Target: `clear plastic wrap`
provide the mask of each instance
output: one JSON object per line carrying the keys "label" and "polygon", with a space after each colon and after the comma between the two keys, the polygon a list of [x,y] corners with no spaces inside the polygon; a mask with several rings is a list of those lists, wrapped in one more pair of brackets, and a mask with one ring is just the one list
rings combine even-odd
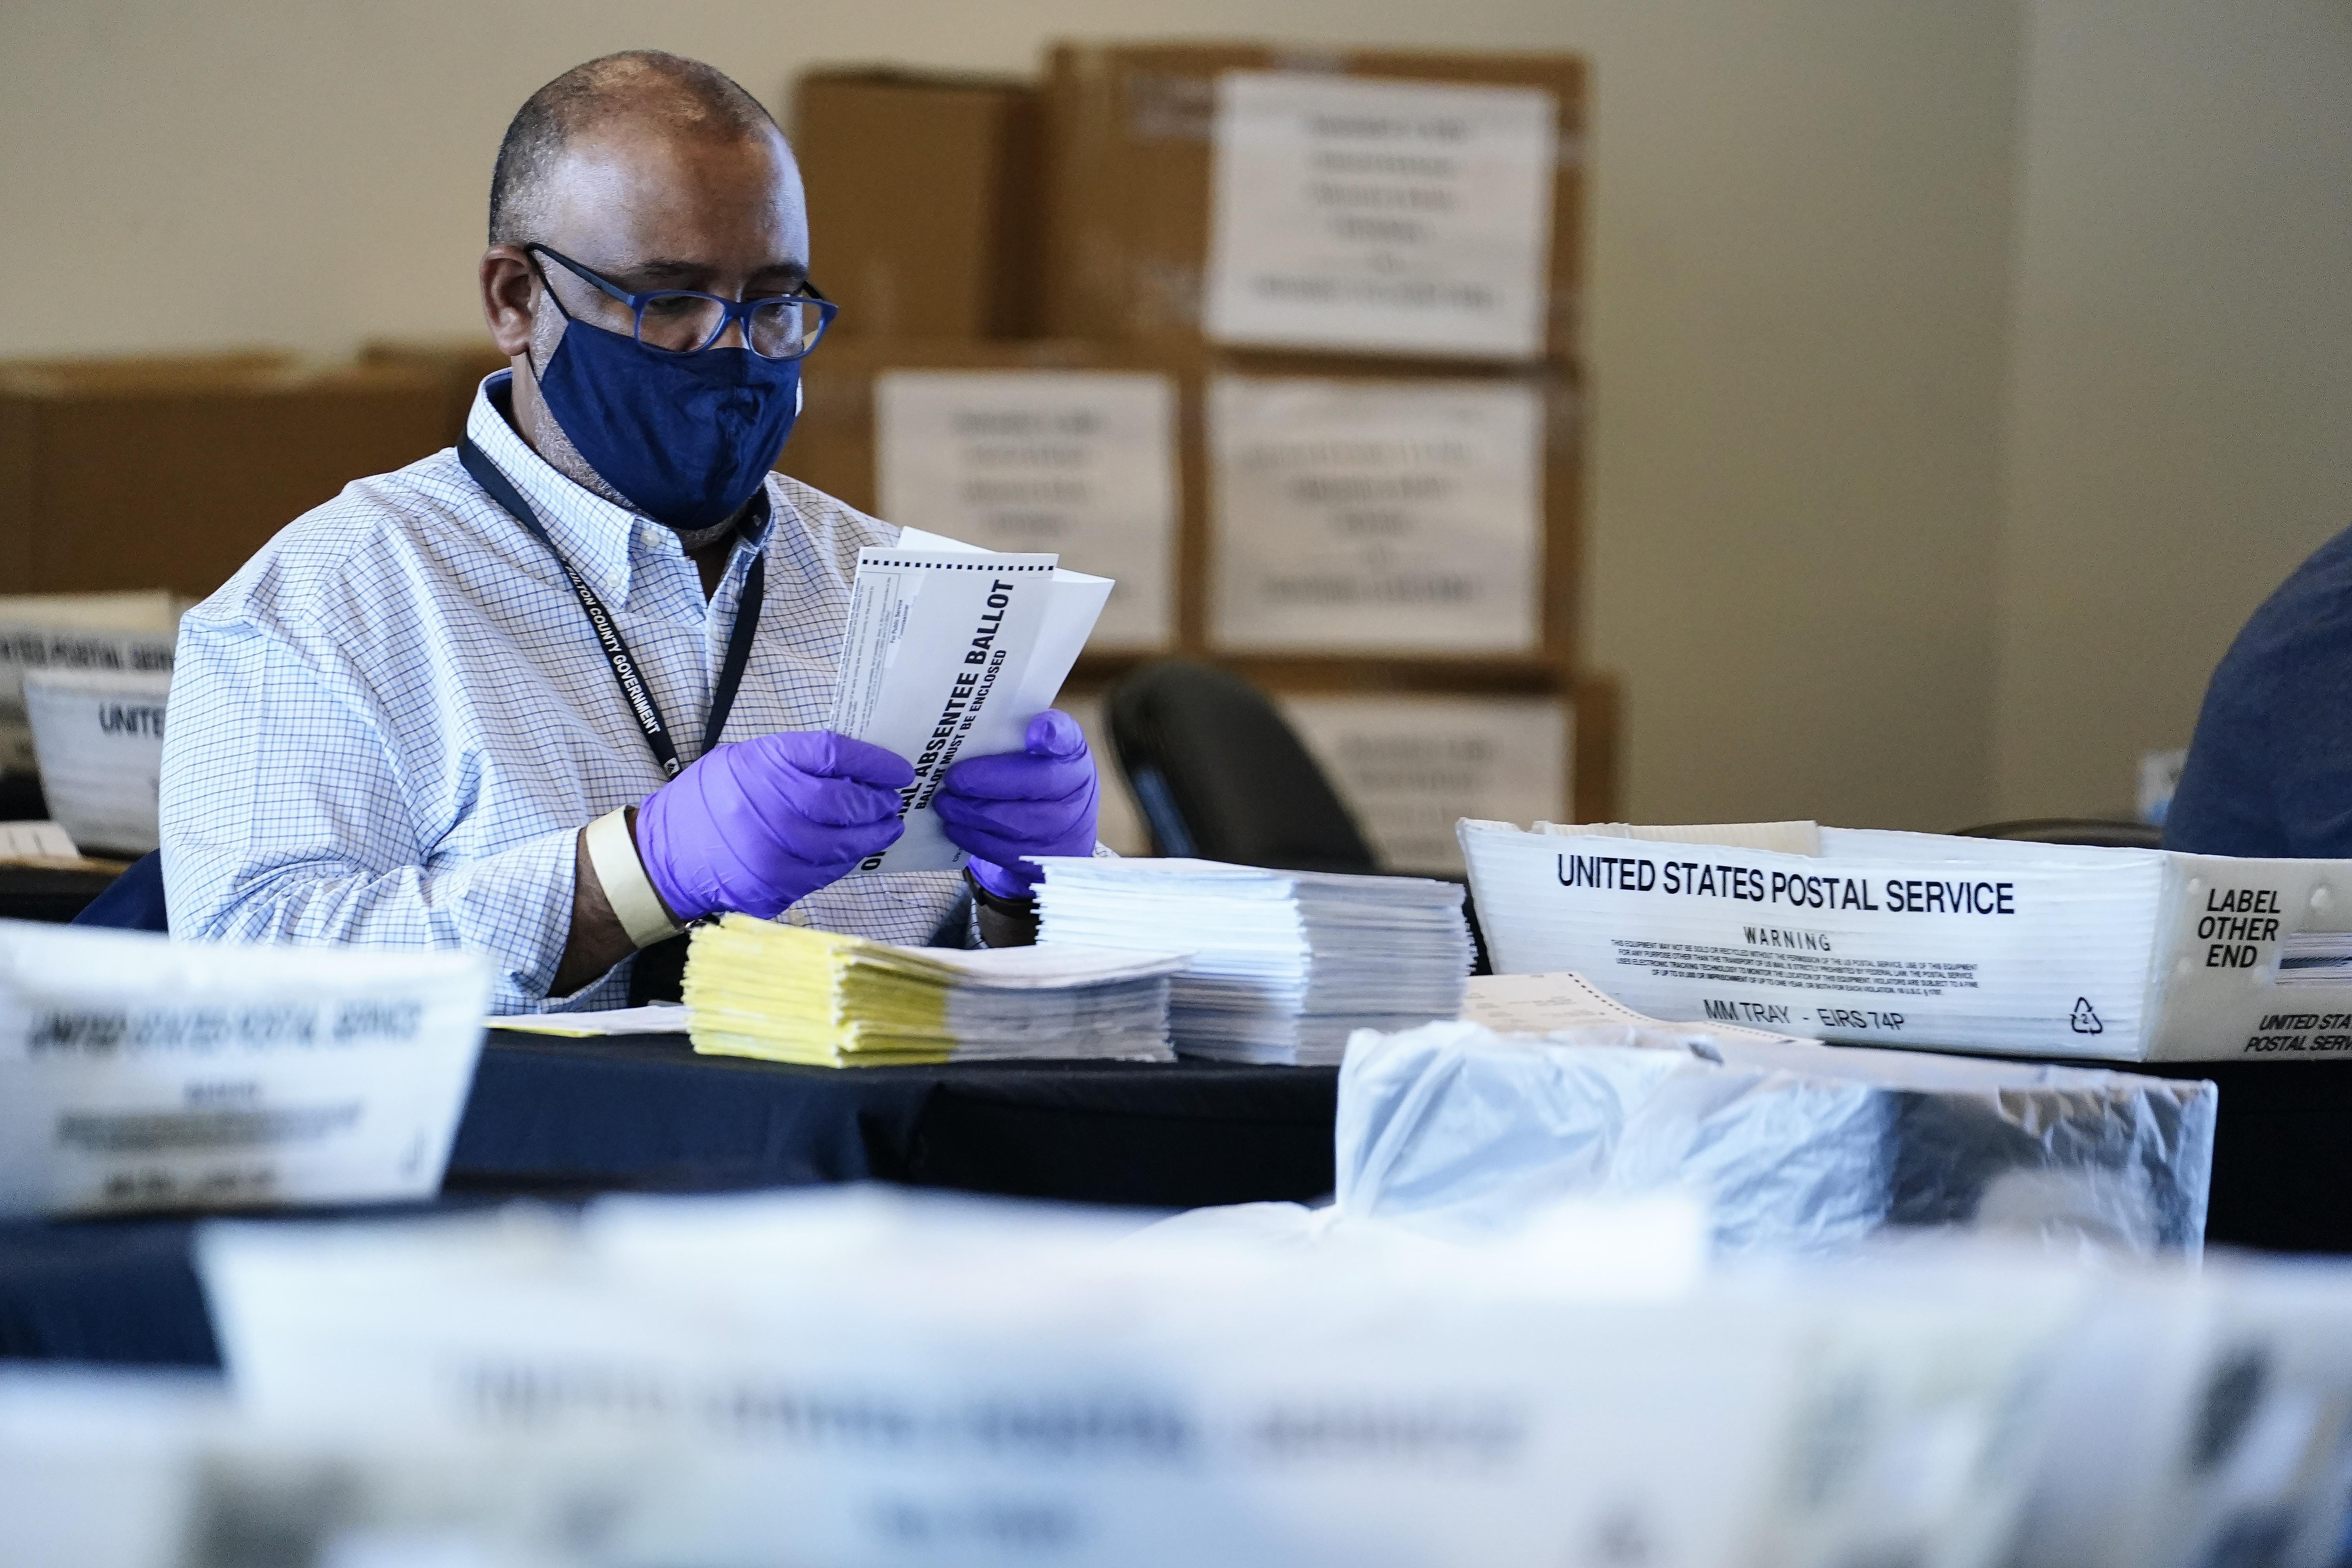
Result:
{"label": "clear plastic wrap", "polygon": [[1962,1228],[2137,1255],[2201,1248],[2218,1092],[2212,1084],[2099,1070],[1723,1037],[1684,1026],[1593,1026],[1538,1037],[1501,1035],[1475,1023],[1441,1023],[1391,1035],[1361,1030],[1351,1041],[1341,1078],[1337,1129],[1337,1206],[1345,1217],[1394,1222],[1432,1234],[1465,1237],[1515,1230],[1559,1199],[1687,1191],[1707,1202],[1717,1252],[1836,1250],[1885,1229]]}

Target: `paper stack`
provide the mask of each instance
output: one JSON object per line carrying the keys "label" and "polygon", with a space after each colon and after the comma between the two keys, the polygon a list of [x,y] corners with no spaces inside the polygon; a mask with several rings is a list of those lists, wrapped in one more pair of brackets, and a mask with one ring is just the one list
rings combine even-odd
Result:
{"label": "paper stack", "polygon": [[1473,955],[1459,885],[1425,879],[1273,870],[1201,860],[1048,858],[1039,895],[1040,944],[1192,952],[1171,992],[1171,1024],[1179,1054],[1225,1060],[1292,1065],[1329,1065],[1339,1061],[1350,1031],[1361,1027],[1393,1030],[1458,1015]]}
{"label": "paper stack", "polygon": [[683,991],[696,1051],[834,1067],[1017,1058],[1169,1060],[1170,977],[1184,962],[1174,952],[1033,947],[971,951],[907,948],[731,913],[693,933]]}

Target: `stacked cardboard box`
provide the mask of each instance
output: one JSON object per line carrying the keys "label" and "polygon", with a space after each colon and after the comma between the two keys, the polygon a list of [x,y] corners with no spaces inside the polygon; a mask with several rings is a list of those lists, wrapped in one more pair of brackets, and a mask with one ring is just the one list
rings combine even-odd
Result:
{"label": "stacked cardboard box", "polygon": [[441,386],[426,373],[386,364],[316,370],[266,353],[184,359],[24,362],[0,367],[0,584],[13,594],[163,589],[191,597],[210,594],[278,530],[354,479],[403,466],[440,446]]}
{"label": "stacked cardboard box", "polygon": [[1071,568],[1112,577],[1118,584],[1089,646],[1093,662],[1173,651],[1181,643],[1180,545],[1198,526],[1185,515],[1185,499],[1199,491],[1181,473],[1187,444],[1182,416],[1192,378],[1165,356],[1087,342],[856,340],[823,345],[806,363],[804,410],[778,467],[822,490],[891,521],[1000,550],[1058,552]]}
{"label": "stacked cardboard box", "polygon": [[371,341],[362,346],[359,358],[363,365],[401,367],[432,376],[439,387],[441,405],[439,446],[455,446],[464,434],[465,424],[481,381],[495,372],[509,368],[510,363],[485,335],[443,339],[390,339]]}
{"label": "stacked cardboard box", "polygon": [[[1051,549],[1126,584],[1084,663],[1073,704],[1092,720],[1101,687],[1144,657],[1167,652],[1224,662],[1275,692],[1393,863],[1435,868],[1454,863],[1445,814],[1598,817],[1612,811],[1614,689],[1580,669],[1576,649],[1582,392],[1579,373],[1584,66],[1572,57],[1294,53],[1248,45],[1065,46],[1053,50],[1042,91],[838,71],[802,81],[794,131],[809,189],[816,279],[845,308],[806,373],[809,404],[782,468],[880,516],[1004,548]],[[1009,219],[1043,190],[1034,233]],[[1040,165],[1024,164],[1032,116]]]}
{"label": "stacked cardboard box", "polygon": [[1572,57],[1290,50],[1254,44],[1072,45],[1053,50],[1045,83],[1047,330],[1198,356],[1203,496],[1193,650],[1236,667],[1273,690],[1391,863],[1440,869],[1456,862],[1445,821],[1508,800],[1548,816],[1603,810],[1609,700],[1576,661],[1584,64]]}
{"label": "stacked cardboard box", "polygon": [[[1575,362],[1580,313],[1585,67],[1578,57],[1362,51],[1306,53],[1262,45],[1063,45],[1052,50],[1045,89],[1048,209],[1045,329],[1090,338],[1329,348],[1351,354],[1389,350],[1446,359]],[[1369,309],[1396,317],[1382,344],[1348,321]]]}
{"label": "stacked cardboard box", "polygon": [[836,338],[963,339],[1027,338],[1036,334],[1039,173],[1037,93],[1026,83],[983,78],[854,68],[814,71],[802,76],[793,91],[793,141],[803,173],[813,244],[813,277],[842,310],[832,332]]}

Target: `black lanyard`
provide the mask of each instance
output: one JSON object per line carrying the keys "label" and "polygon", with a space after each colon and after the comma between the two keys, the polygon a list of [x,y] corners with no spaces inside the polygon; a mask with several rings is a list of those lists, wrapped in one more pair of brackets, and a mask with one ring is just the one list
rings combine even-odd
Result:
{"label": "black lanyard", "polygon": [[[458,446],[460,462],[481,488],[520,522],[549,552],[564,573],[613,670],[619,689],[666,776],[675,777],[684,767],[665,721],[614,620],[591,584],[564,558],[515,485],[469,437]],[[702,755],[718,744],[737,693],[755,637],[764,595],[764,551],[751,561],[740,595],[724,661],[703,733]]]}

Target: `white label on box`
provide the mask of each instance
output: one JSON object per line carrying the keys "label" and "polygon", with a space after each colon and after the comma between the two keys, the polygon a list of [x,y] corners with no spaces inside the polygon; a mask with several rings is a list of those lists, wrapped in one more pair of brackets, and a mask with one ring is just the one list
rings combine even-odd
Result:
{"label": "white label on box", "polygon": [[1544,352],[1556,125],[1552,95],[1534,89],[1369,80],[1312,74],[1232,73],[1221,77],[1214,130],[1214,185],[1204,324],[1212,340],[1228,343],[1517,359],[1537,359]]}
{"label": "white label on box", "polygon": [[437,1191],[472,1075],[489,992],[488,963],[477,955],[182,944],[159,936],[0,921],[0,1214],[223,1208],[422,1198]]}
{"label": "white label on box", "polygon": [[2158,853],[1999,845],[1970,860],[1977,840],[1824,828],[1824,855],[1807,857],[1735,847],[1522,832],[1502,823],[1470,821],[1461,827],[1474,894],[1496,973],[1577,973],[1629,1006],[1666,1021],[1737,1023],[1786,1034],[1865,1044],[2132,1059],[2149,1055],[2152,964],[2167,867]]}
{"label": "white label on box", "polygon": [[1462,819],[1531,820],[1559,816],[1567,805],[1568,704],[1556,699],[1524,697],[1284,697],[1279,706],[1350,810],[1385,866],[1401,870],[1459,874],[1465,868],[1455,826]]}
{"label": "white label on box", "polygon": [[1172,574],[1177,510],[1173,441],[1176,396],[1169,378],[1159,374],[1103,372],[890,371],[876,385],[877,479],[880,510],[884,518],[1004,552],[1052,552],[1072,569],[1117,580],[1097,626],[1095,647],[1164,647],[1172,637]]}
{"label": "white label on box", "polygon": [[1529,652],[1539,643],[1542,547],[1543,398],[1536,387],[1502,381],[1360,382],[1219,376],[1209,389],[1209,438],[1214,470],[1213,639],[1226,648],[1307,651]]}
{"label": "white label on box", "polygon": [[158,791],[170,675],[50,669],[27,673],[25,692],[45,798],[52,814],[81,847],[141,855],[158,846]]}
{"label": "white label on box", "polygon": [[1141,857],[1151,854],[1150,832],[1112,751],[1108,734],[1105,700],[1097,695],[1073,697],[1066,694],[1055,705],[1079,721],[1097,766],[1098,787],[1097,839],[1120,856]]}

